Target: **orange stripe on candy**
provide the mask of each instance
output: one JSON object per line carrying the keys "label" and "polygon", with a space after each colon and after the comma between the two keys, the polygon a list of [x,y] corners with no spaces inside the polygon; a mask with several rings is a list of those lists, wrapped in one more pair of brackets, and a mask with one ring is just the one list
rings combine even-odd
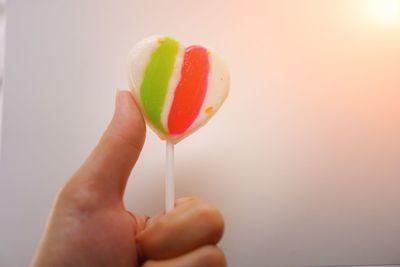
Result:
{"label": "orange stripe on candy", "polygon": [[208,51],[204,48],[200,46],[193,46],[186,48],[181,73],[181,78],[176,89],[173,101],[168,118],[168,127],[170,135],[176,135],[183,134],[195,120],[199,113],[207,91],[209,70],[210,68],[209,64]]}

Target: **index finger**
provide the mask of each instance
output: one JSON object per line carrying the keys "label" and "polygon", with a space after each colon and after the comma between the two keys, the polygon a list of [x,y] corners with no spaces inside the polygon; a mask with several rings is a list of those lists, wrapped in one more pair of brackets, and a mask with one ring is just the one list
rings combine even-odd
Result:
{"label": "index finger", "polygon": [[190,198],[186,199],[178,200],[175,209],[155,219],[147,226],[145,230],[138,235],[136,239],[141,248],[141,252],[145,259],[165,259],[175,257],[183,254],[205,245],[214,245],[221,239],[224,228],[224,220],[219,210],[210,204],[198,198]]}

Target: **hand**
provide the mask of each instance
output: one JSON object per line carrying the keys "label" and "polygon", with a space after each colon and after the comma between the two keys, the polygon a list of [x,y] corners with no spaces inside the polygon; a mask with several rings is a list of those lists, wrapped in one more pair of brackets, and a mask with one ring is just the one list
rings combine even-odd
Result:
{"label": "hand", "polygon": [[145,137],[145,123],[129,91],[118,91],[114,117],[95,149],[77,172],[71,177],[60,191],[55,202],[43,237],[32,263],[32,267],[77,267],[122,266],[169,267],[226,266],[223,252],[216,245],[223,233],[223,218],[216,208],[197,198],[186,198],[177,200],[175,209],[168,213],[149,218],[127,211],[124,206],[123,195],[128,177],[141,151]]}

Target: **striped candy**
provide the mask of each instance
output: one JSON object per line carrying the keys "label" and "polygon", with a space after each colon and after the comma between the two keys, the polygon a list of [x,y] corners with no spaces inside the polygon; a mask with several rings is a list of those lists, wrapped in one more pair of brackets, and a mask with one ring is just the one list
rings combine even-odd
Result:
{"label": "striped candy", "polygon": [[129,57],[130,70],[129,75],[130,87],[145,116],[146,120],[151,127],[161,138],[170,140],[175,143],[205,124],[224,102],[229,90],[229,73],[222,60],[213,53],[201,46],[194,46],[184,47],[177,41],[169,37],[154,36],[139,42],[132,50]]}

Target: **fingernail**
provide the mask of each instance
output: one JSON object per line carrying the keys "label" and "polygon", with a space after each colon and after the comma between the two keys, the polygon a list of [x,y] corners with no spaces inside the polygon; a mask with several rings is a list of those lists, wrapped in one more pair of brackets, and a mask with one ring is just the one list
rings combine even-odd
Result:
{"label": "fingernail", "polygon": [[153,218],[149,218],[146,222],[146,227],[148,227],[154,224],[155,220],[155,217],[151,217]]}
{"label": "fingernail", "polygon": [[152,227],[159,218],[159,214],[158,216],[152,217],[147,217],[145,223],[144,228],[141,232],[136,235],[136,241],[139,242],[140,242],[141,239]]}

